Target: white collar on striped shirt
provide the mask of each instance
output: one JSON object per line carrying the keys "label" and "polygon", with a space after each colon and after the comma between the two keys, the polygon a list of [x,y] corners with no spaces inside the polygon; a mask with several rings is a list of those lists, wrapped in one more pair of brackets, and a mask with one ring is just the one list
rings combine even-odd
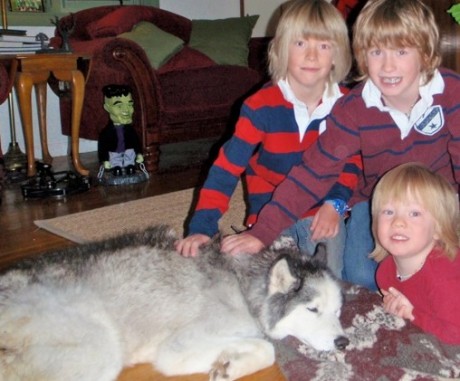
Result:
{"label": "white collar on striped shirt", "polygon": [[[321,119],[328,115],[338,98],[344,95],[340,90],[340,87],[335,83],[333,84],[331,89],[327,86],[323,94],[321,102],[310,116],[306,105],[296,97],[287,80],[278,80],[278,86],[285,100],[293,104],[295,118],[299,131],[299,139],[302,140],[311,121],[317,119]],[[323,121],[320,127],[320,134],[325,130],[325,122]]]}
{"label": "white collar on striped shirt", "polygon": [[401,140],[407,137],[414,125],[423,115],[428,108],[432,106],[433,102],[433,95],[441,93],[444,91],[444,81],[438,70],[436,70],[432,80],[425,85],[421,86],[419,90],[420,94],[420,100],[413,106],[409,119],[403,112],[387,106],[383,104],[381,93],[377,86],[369,79],[366,82],[363,88],[362,96],[367,108],[373,107],[377,107],[380,111],[389,113],[400,130],[401,132]]}

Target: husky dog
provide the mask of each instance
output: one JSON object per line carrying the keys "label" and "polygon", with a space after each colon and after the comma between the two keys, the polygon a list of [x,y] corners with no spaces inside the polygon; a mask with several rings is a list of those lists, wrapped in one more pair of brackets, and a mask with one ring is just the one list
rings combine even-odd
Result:
{"label": "husky dog", "polygon": [[195,258],[185,258],[176,253],[173,242],[178,238],[169,227],[158,226],[137,234],[127,235],[46,255],[20,263],[0,276],[0,380],[93,381],[115,380],[123,367],[148,362],[165,375],[209,373],[211,380],[233,380],[271,365],[275,362],[274,346],[268,339],[280,339],[291,335],[319,350],[344,349],[348,343],[339,321],[342,302],[341,288],[325,266],[303,258],[291,249],[268,249],[259,254],[230,256],[219,253],[218,241],[209,245]]}

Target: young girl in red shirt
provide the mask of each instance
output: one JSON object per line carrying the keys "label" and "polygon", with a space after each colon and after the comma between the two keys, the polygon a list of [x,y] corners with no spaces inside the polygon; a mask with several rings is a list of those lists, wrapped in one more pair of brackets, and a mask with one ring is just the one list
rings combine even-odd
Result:
{"label": "young girl in red shirt", "polygon": [[458,301],[460,293],[459,218],[458,194],[444,177],[429,170],[420,164],[409,163],[401,165],[386,173],[377,184],[373,193],[372,206],[373,233],[376,245],[371,257],[380,261],[376,274],[377,284],[383,296],[384,309],[388,312],[411,321],[423,330],[436,336],[443,342],[460,345],[460,305]]}

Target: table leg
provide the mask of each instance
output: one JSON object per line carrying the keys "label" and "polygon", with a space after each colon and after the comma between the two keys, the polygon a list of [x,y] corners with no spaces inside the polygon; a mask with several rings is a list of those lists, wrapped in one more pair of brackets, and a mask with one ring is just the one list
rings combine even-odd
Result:
{"label": "table leg", "polygon": [[49,152],[48,146],[47,133],[47,118],[46,114],[47,96],[47,82],[35,83],[35,89],[37,104],[39,124],[41,145],[42,149],[42,153],[43,161],[48,164],[52,163],[53,159]]}
{"label": "table leg", "polygon": [[80,161],[79,148],[79,134],[84,95],[85,87],[85,82],[83,74],[78,70],[72,70],[72,109],[71,132],[71,144],[73,164],[77,172],[84,176],[89,176],[89,170],[85,169]]}
{"label": "table leg", "polygon": [[35,175],[36,171],[34,153],[33,131],[32,120],[31,93],[33,82],[33,78],[27,74],[18,72],[16,78],[16,93],[18,98],[25,142],[27,161],[27,176],[31,177]]}

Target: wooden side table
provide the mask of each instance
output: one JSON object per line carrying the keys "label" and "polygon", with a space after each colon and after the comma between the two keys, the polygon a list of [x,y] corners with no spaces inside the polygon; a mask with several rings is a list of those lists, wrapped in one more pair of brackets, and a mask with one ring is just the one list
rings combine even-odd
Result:
{"label": "wooden side table", "polygon": [[89,59],[89,57],[70,53],[47,53],[45,54],[27,54],[14,56],[18,62],[15,82],[24,134],[27,159],[27,175],[33,177],[36,173],[34,151],[31,96],[32,87],[35,86],[43,160],[46,164],[51,164],[52,158],[48,150],[46,118],[46,103],[47,81],[52,72],[57,80],[70,82],[71,86],[72,104],[71,135],[71,152],[73,164],[76,171],[83,176],[89,175],[89,171],[84,168],[80,160],[79,149],[79,133],[85,86],[84,74],[77,67],[78,59]]}

